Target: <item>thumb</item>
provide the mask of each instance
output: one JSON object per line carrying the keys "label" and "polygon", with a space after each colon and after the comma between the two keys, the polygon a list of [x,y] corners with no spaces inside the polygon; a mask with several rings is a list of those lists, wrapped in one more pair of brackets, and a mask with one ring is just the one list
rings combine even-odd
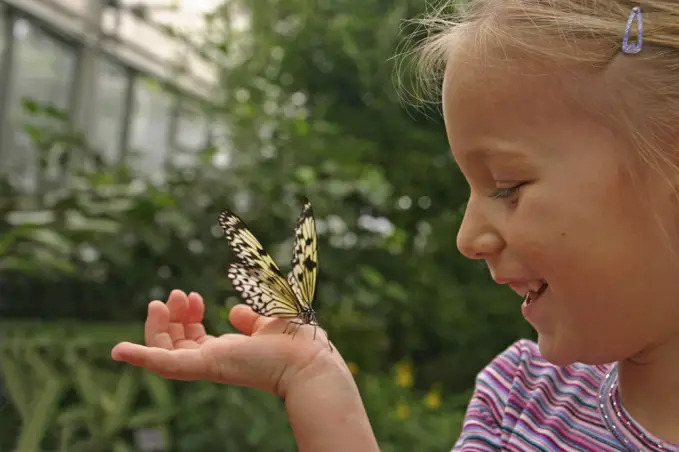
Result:
{"label": "thumb", "polygon": [[288,322],[283,319],[279,319],[262,316],[253,311],[248,305],[242,304],[238,304],[232,308],[229,314],[229,319],[232,325],[241,333],[249,336],[262,331],[264,327],[271,328],[272,324],[279,324],[280,328],[274,328],[282,331],[284,326]]}

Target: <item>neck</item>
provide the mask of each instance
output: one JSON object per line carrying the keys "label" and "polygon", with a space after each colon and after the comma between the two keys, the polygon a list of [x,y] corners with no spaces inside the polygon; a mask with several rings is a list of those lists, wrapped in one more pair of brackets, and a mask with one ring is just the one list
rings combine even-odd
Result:
{"label": "neck", "polygon": [[679,343],[668,343],[645,350],[633,357],[619,363],[619,387],[621,399],[625,408],[634,419],[652,434],[665,441],[679,443]]}

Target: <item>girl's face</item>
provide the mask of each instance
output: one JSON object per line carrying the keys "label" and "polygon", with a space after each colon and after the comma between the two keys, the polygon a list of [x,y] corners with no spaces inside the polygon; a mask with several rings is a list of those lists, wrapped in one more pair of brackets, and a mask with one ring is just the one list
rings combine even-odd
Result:
{"label": "girl's face", "polygon": [[518,294],[515,305],[519,310],[525,293],[547,281],[546,290],[521,310],[538,333],[541,353],[556,365],[573,362],[604,363],[623,359],[673,343],[679,349],[679,252],[679,232],[672,213],[677,209],[666,181],[655,175],[644,196],[623,168],[623,155],[631,148],[606,125],[575,102],[569,102],[565,87],[574,88],[593,101],[605,88],[603,75],[571,82],[526,61],[493,70],[466,62],[447,67],[443,88],[443,113],[453,157],[470,185],[470,195],[458,238],[458,249],[470,259],[484,259],[493,278],[500,284],[509,284]]}

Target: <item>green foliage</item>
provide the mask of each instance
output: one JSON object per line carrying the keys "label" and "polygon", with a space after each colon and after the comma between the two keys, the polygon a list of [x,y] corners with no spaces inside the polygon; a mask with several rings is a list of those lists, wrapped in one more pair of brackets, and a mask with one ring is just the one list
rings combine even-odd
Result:
{"label": "green foliage", "polygon": [[386,451],[403,451],[407,450],[432,451],[449,450],[459,434],[465,410],[470,394],[466,392],[458,394],[442,394],[441,384],[432,385],[427,392],[416,388],[410,362],[396,363],[389,374],[376,374],[358,375],[357,380],[381,450]]}
{"label": "green foliage", "polygon": [[[37,152],[39,173],[35,191],[25,193],[5,181],[0,182],[0,315],[5,318],[75,319],[133,322],[141,327],[149,299],[165,298],[172,288],[201,291],[207,301],[207,327],[215,333],[230,332],[225,309],[238,301],[225,275],[230,256],[215,219],[225,205],[239,213],[283,268],[290,261],[293,227],[302,193],[311,199],[319,224],[319,283],[315,305],[321,321],[341,353],[359,369],[357,378],[383,450],[447,450],[454,442],[477,371],[516,337],[530,334],[507,290],[493,286],[482,263],[467,261],[457,253],[455,241],[467,193],[466,184],[450,158],[442,122],[403,107],[393,85],[394,55],[405,36],[398,31],[402,21],[422,12],[422,2],[410,0],[260,0],[256,2],[229,0],[211,19],[214,24],[237,13],[251,18],[251,29],[245,32],[227,28],[218,34],[214,45],[222,50],[229,67],[223,73],[226,99],[213,109],[225,131],[213,148],[197,151],[197,167],[169,168],[162,183],[135,171],[135,164],[106,166],[87,142],[86,135],[72,129],[64,113],[28,100],[24,105],[33,118],[25,129]],[[176,417],[168,404],[168,418],[162,421],[149,414],[135,417],[135,429],[169,422],[174,450],[295,450],[280,400],[246,388],[227,388],[193,382],[171,384],[175,409],[188,414]],[[410,384],[393,376],[404,359],[412,364]],[[95,410],[85,414],[91,432],[101,432]],[[13,447],[13,438],[0,437],[0,449]],[[442,394],[439,406],[430,401]]]}
{"label": "green foliage", "polygon": [[[26,451],[57,447],[68,451],[105,450],[109,444],[115,450],[139,450],[131,438],[137,429],[150,428],[159,432],[174,451],[214,450],[263,451],[286,451],[296,449],[283,403],[276,397],[249,388],[231,387],[202,382],[175,382],[162,379],[156,375],[111,361],[107,356],[111,346],[120,340],[140,340],[141,329],[136,325],[64,323],[54,324],[16,323],[0,325],[5,335],[0,347],[0,362],[3,378],[17,415],[0,411],[1,447],[10,449],[15,446]],[[415,388],[412,363],[405,361],[395,364],[389,373],[382,374],[366,373],[350,362],[383,450],[446,450],[457,435],[469,394],[442,394],[442,385],[433,385],[427,392]]]}

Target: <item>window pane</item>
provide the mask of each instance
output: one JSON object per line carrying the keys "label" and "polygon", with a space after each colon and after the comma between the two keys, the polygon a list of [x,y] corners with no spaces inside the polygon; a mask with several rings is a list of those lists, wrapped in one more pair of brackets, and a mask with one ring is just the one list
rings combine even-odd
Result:
{"label": "window pane", "polygon": [[35,156],[30,139],[24,132],[24,125],[29,119],[31,123],[37,123],[36,119],[26,114],[22,107],[22,99],[28,96],[42,104],[49,103],[58,108],[66,110],[70,103],[72,82],[76,68],[77,55],[74,49],[46,33],[37,26],[23,19],[16,19],[12,30],[14,37],[14,57],[11,68],[11,86],[9,98],[8,133],[8,151],[5,161],[13,182],[27,189],[35,188]]}
{"label": "window pane", "polygon": [[211,141],[216,150],[212,162],[217,168],[224,169],[228,168],[231,164],[233,156],[233,147],[229,135],[228,130],[223,119],[219,118],[216,118],[210,128]]}
{"label": "window pane", "polygon": [[123,118],[126,98],[127,77],[123,67],[108,60],[102,59],[97,62],[96,95],[94,111],[96,115],[94,132],[91,137],[94,146],[101,151],[107,162],[114,163],[118,162],[120,151],[120,141],[122,137],[124,120]]}
{"label": "window pane", "polygon": [[167,157],[170,119],[173,99],[155,80],[145,77],[140,77],[135,81],[134,105],[130,135],[130,151],[139,153],[138,160],[133,164],[140,170],[155,177],[162,177]]}
{"label": "window pane", "polygon": [[49,102],[60,108],[67,108],[71,94],[71,84],[75,72],[76,56],[74,49],[70,48],[64,43],[48,35],[35,25],[23,19],[19,19],[15,22],[13,30],[15,41],[15,59],[12,69],[13,73],[12,107],[17,112],[21,111],[20,107],[21,97],[29,96],[43,102]]}
{"label": "window pane", "polygon": [[180,148],[187,149],[196,150],[204,147],[206,143],[208,134],[208,122],[205,114],[193,106],[191,107],[183,107],[178,119],[176,143]]}
{"label": "window pane", "polygon": [[195,164],[197,152],[205,148],[208,140],[208,122],[206,114],[199,110],[198,106],[194,104],[190,104],[184,101],[177,119],[177,126],[176,135],[174,140],[176,149],[173,153],[173,164],[177,166],[189,166]]}

